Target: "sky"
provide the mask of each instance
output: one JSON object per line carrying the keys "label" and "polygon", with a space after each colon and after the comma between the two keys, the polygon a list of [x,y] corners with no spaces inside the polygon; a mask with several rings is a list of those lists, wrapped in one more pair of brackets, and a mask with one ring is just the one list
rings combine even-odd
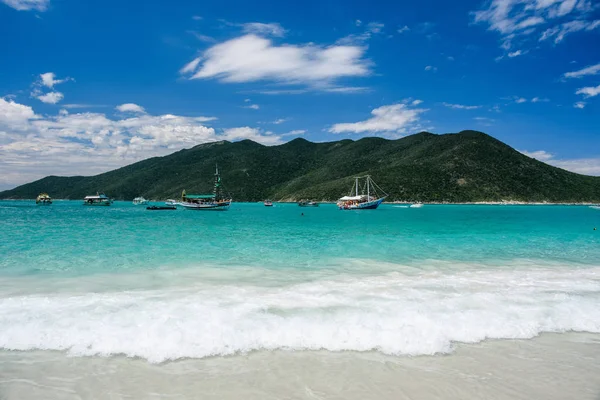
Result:
{"label": "sky", "polygon": [[450,2],[445,0],[397,1],[229,1],[225,2],[155,1],[0,0],[0,175],[0,191],[50,175],[93,175],[144,159],[213,141],[250,139],[266,145],[278,145],[299,137],[318,142],[374,136],[396,139],[425,130],[440,134],[470,129],[486,132],[529,156],[575,172],[600,176],[600,0],[481,0]]}

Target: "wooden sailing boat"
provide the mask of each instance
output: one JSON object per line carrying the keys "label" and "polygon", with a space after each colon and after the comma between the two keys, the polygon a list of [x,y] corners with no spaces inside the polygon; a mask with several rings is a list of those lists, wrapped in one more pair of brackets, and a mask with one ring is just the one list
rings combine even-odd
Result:
{"label": "wooden sailing boat", "polygon": [[[356,177],[355,182],[348,196],[344,196],[338,200],[337,205],[341,210],[351,210],[376,209],[384,200],[388,195],[372,180],[370,174],[362,177]],[[361,185],[360,183],[361,179],[365,182]]]}
{"label": "wooden sailing boat", "polygon": [[216,166],[213,194],[186,194],[186,190],[183,190],[182,195],[181,202],[176,204],[190,210],[200,210],[223,211],[228,210],[231,204],[232,199],[222,193],[221,178],[219,173],[218,166]]}

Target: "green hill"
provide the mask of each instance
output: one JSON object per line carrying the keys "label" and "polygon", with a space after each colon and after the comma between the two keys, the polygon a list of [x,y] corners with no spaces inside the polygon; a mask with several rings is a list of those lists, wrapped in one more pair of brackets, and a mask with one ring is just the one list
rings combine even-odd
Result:
{"label": "green hill", "polygon": [[140,195],[152,199],[178,198],[184,188],[190,193],[211,191],[215,162],[219,165],[224,185],[235,201],[256,201],[268,198],[276,200],[293,200],[308,198],[323,201],[334,200],[349,192],[354,176],[368,174],[389,194],[388,201],[457,202],[494,201],[507,200],[541,202],[600,202],[600,178],[575,174],[546,164],[526,156],[503,143],[481,132],[464,131],[456,134],[437,135],[425,132],[395,140],[369,138],[323,143],[313,143],[300,138],[282,145],[268,147],[248,140],[232,143],[225,141],[200,145],[165,156],[147,159],[116,170],[90,177],[60,177],[52,176],[0,193],[0,198],[34,198],[41,192],[48,192],[53,198],[76,199],[101,191],[116,199],[129,200]]}

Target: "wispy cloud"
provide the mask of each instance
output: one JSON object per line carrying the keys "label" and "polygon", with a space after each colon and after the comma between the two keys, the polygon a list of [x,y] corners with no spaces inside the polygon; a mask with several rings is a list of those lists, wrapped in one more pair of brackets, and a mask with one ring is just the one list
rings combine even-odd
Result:
{"label": "wispy cloud", "polygon": [[531,99],[531,102],[535,103],[542,102],[548,102],[551,100],[547,98],[545,98],[535,97]]}
{"label": "wispy cloud", "polygon": [[194,15],[193,17],[192,15],[192,19],[198,21],[203,19],[203,17],[198,15]]}
{"label": "wispy cloud", "polygon": [[481,9],[471,13],[474,23],[488,24],[488,30],[495,31],[501,34],[501,47],[507,51],[512,47],[514,42],[540,32],[538,29],[546,29],[539,35],[539,40],[543,41],[554,37],[555,44],[561,42],[567,34],[585,30],[589,31],[597,28],[600,22],[596,20],[586,20],[593,8],[590,1],[585,0],[492,0],[485,3]]}
{"label": "wispy cloud", "polygon": [[595,87],[585,87],[581,88],[576,91],[576,94],[580,95],[584,95],[586,98],[593,97],[597,96],[600,92],[600,85],[599,85]]}
{"label": "wispy cloud", "polygon": [[212,43],[216,42],[216,39],[210,36],[205,35],[198,33],[200,32],[192,31],[186,31],[190,34],[194,36],[197,40],[208,43]]}
{"label": "wispy cloud", "polygon": [[0,0],[3,3],[19,11],[28,11],[33,10],[43,12],[47,10],[49,4],[49,0]]}
{"label": "wispy cloud", "polygon": [[335,124],[328,129],[329,132],[337,134],[344,133],[379,133],[383,132],[398,133],[404,133],[411,129],[418,129],[418,124],[421,114],[427,111],[427,109],[415,108],[408,104],[404,103],[398,103],[396,104],[382,106],[371,111],[372,117],[364,121],[349,123],[339,123]]}
{"label": "wispy cloud", "polygon": [[579,70],[565,73],[563,76],[565,78],[581,78],[586,76],[595,75],[599,73],[600,73],[600,63],[597,64],[588,66]]}
{"label": "wispy cloud", "polygon": [[569,34],[582,31],[592,31],[600,26],[600,20],[587,21],[583,20],[575,20],[573,21],[567,22],[554,27],[548,29],[543,32],[539,40],[542,41],[553,38],[555,45],[559,43]]}
{"label": "wispy cloud", "polygon": [[271,122],[273,124],[278,125],[283,123],[289,121],[289,118],[279,118],[281,119],[277,119]]}
{"label": "wispy cloud", "polygon": [[246,23],[242,25],[244,32],[252,34],[271,36],[278,37],[284,37],[287,31],[278,23],[262,23],[254,22],[252,23]]}
{"label": "wispy cloud", "polygon": [[382,33],[385,26],[383,23],[377,22],[370,22],[364,27],[364,31],[359,34],[352,34],[338,40],[335,44],[342,45],[364,45],[367,41],[371,39],[375,36]]}
{"label": "wispy cloud", "polygon": [[241,107],[243,108],[256,110],[260,109],[260,106],[256,104],[252,104],[250,105]]}
{"label": "wispy cloud", "polygon": [[575,103],[574,103],[573,107],[576,108],[581,109],[585,108],[586,104],[586,102],[580,101]]}
{"label": "wispy cloud", "polygon": [[404,25],[404,26],[398,29],[397,31],[398,33],[402,33],[410,31],[410,28],[408,26]]}
{"label": "wispy cloud", "polygon": [[456,104],[448,103],[444,102],[443,105],[449,108],[458,109],[470,110],[477,109],[481,108],[483,106],[477,105],[468,105]]}
{"label": "wispy cloud", "polygon": [[437,72],[437,70],[438,68],[434,66],[429,65],[425,67],[424,70],[427,71]]}
{"label": "wispy cloud", "polygon": [[142,114],[146,112],[144,108],[143,107],[133,103],[127,103],[116,106],[115,109],[117,110],[124,113],[128,112],[131,113],[138,113]]}

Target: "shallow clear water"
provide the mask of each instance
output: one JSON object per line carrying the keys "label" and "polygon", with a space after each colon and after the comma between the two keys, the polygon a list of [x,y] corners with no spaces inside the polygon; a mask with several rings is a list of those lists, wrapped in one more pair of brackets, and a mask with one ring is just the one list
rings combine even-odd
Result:
{"label": "shallow clear water", "polygon": [[582,206],[425,206],[417,209],[399,205],[385,205],[374,211],[339,211],[331,204],[309,209],[283,203],[269,209],[261,204],[234,204],[228,212],[176,211],[146,211],[144,207],[118,202],[110,207],[87,208],[79,202],[58,201],[48,207],[38,207],[32,202],[0,201],[0,348],[7,350],[61,350],[76,355],[117,355],[138,356],[154,362],[192,357],[199,358],[261,350],[373,350],[390,355],[414,355],[452,352],[456,343],[477,343],[487,339],[530,339],[544,332],[600,332],[600,229],[600,210]]}

